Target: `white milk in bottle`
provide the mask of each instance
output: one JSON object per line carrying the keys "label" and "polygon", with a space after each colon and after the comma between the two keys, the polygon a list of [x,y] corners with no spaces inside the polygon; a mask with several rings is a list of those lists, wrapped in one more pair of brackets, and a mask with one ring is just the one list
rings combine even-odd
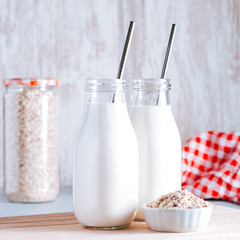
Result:
{"label": "white milk in bottle", "polygon": [[169,98],[169,93],[170,87],[169,80],[163,79],[142,79],[140,80],[134,80],[131,90],[130,111],[130,117],[138,139],[139,157],[139,199],[136,219],[140,220],[144,219],[142,211],[142,204],[153,200],[161,195],[177,190],[181,190],[181,142],[179,132],[172,113]]}
{"label": "white milk in bottle", "polygon": [[74,212],[78,220],[82,225],[93,228],[114,229],[125,227],[134,219],[137,207],[138,197],[138,149],[136,136],[130,120],[125,102],[125,81],[121,80],[91,80],[87,82],[85,108],[81,123],[79,127],[75,140],[74,148],[73,185],[73,200]]}

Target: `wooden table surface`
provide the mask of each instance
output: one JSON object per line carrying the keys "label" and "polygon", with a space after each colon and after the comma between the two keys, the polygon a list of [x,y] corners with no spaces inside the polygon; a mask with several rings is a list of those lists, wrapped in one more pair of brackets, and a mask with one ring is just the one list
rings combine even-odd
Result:
{"label": "wooden table surface", "polygon": [[0,240],[11,239],[25,240],[29,239],[34,240],[42,239],[46,240],[61,239],[69,240],[76,239],[112,239],[110,240],[119,239],[139,239],[137,240],[146,239],[150,240],[153,239],[212,239],[210,240],[219,239],[240,239],[240,211],[235,209],[214,205],[213,214],[209,225],[202,231],[186,233],[163,233],[150,230],[147,226],[145,222],[133,222],[128,228],[120,230],[90,230],[83,227],[78,223],[73,213],[61,213],[25,216],[9,217],[0,218]]}

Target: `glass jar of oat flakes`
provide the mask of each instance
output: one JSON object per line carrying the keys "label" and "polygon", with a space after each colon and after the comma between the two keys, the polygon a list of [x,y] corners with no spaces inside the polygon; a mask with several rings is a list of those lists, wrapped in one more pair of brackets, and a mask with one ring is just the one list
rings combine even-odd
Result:
{"label": "glass jar of oat flakes", "polygon": [[4,97],[4,187],[5,193],[10,201],[19,202],[44,202],[54,200],[59,192],[60,187],[59,162],[58,113],[58,96],[57,92],[58,84],[58,80],[54,79],[22,79],[16,78],[3,80],[3,84],[7,87]]}

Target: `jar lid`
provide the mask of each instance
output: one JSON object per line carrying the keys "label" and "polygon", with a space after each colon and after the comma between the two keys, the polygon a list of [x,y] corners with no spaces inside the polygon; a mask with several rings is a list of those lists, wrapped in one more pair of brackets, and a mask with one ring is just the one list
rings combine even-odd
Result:
{"label": "jar lid", "polygon": [[59,85],[59,81],[58,79],[48,78],[12,78],[8,79],[4,79],[3,81],[3,85],[6,86],[20,85],[25,86],[57,86]]}

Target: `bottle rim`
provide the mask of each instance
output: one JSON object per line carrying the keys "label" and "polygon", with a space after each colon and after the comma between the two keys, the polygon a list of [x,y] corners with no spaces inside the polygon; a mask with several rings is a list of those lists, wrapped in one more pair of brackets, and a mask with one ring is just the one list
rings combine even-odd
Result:
{"label": "bottle rim", "polygon": [[130,80],[129,88],[132,90],[139,91],[144,91],[148,90],[157,91],[167,91],[171,90],[171,86],[170,81],[169,79],[155,78],[143,78],[141,79],[136,79]]}
{"label": "bottle rim", "polygon": [[86,80],[85,83],[84,89],[87,91],[107,92],[114,91],[120,91],[124,92],[126,88],[126,80],[120,79],[93,79],[89,80]]}

